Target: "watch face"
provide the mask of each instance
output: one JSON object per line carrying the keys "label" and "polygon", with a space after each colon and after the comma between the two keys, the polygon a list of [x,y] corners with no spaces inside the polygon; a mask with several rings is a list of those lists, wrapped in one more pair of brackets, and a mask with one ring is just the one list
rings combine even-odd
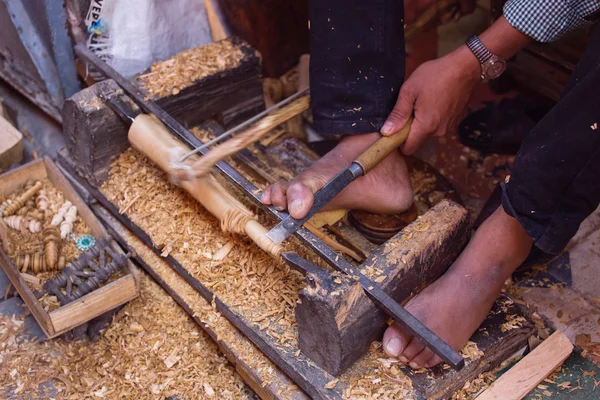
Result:
{"label": "watch face", "polygon": [[505,71],[506,67],[506,61],[501,58],[497,57],[493,57],[484,64],[483,76],[484,74],[485,79],[494,79],[498,77]]}

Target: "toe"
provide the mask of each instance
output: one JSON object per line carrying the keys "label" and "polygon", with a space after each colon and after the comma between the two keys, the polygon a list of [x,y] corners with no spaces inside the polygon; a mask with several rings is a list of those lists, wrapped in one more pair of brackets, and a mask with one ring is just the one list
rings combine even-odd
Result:
{"label": "toe", "polygon": [[428,348],[424,348],[421,352],[410,361],[410,367],[414,369],[419,369],[424,367],[427,363],[434,355],[434,353],[430,350]]}
{"label": "toe", "polygon": [[277,210],[282,211],[287,208],[287,202],[286,189],[282,184],[278,184],[273,186],[271,190],[270,199],[272,204]]}
{"label": "toe", "polygon": [[303,183],[299,182],[295,182],[290,185],[287,191],[288,207],[290,215],[294,218],[298,219],[306,216],[313,204],[314,198],[313,193],[309,187]]}
{"label": "toe", "polygon": [[404,362],[409,362],[413,360],[425,347],[418,339],[412,338],[410,342],[400,356],[399,359]]}
{"label": "toe", "polygon": [[391,357],[398,358],[402,353],[410,341],[411,336],[398,324],[391,325],[393,326],[388,327],[384,334],[383,339],[383,348],[386,354]]}
{"label": "toe", "polygon": [[435,366],[443,362],[443,361],[439,356],[435,355],[425,364],[425,367],[430,368]]}
{"label": "toe", "polygon": [[271,199],[271,193],[273,186],[269,186],[264,189],[260,199],[263,204],[270,205],[272,204]]}

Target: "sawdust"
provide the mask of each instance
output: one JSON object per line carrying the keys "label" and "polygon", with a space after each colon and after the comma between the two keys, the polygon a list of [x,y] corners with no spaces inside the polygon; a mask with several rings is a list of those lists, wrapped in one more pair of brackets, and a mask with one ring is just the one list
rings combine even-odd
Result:
{"label": "sawdust", "polygon": [[265,386],[275,383],[280,387],[285,384],[284,390],[288,390],[287,386],[291,383],[278,372],[274,364],[244,336],[214,307],[191,286],[187,283],[170,267],[168,263],[159,257],[128,230],[123,230],[120,234],[135,250],[137,255],[142,258],[163,281],[172,288],[193,311],[195,319],[200,321],[206,328],[208,332],[232,353],[236,356],[240,363],[250,366],[258,376],[258,380]]}
{"label": "sawdust", "polygon": [[[256,326],[278,340],[283,346],[296,347],[296,337],[294,308],[299,292],[305,285],[302,275],[292,270],[280,260],[275,260],[255,246],[250,246],[248,239],[227,235],[220,230],[218,221],[186,193],[168,182],[164,173],[132,148],[120,155],[112,165],[108,180],[102,185],[101,190],[111,202],[121,209],[137,196],[142,195],[128,209],[127,216],[150,236],[155,246],[176,259],[196,278],[202,282],[234,311],[243,315]],[[229,242],[234,243],[230,252],[221,260],[213,260],[218,250]]]}
{"label": "sawdust", "polygon": [[176,95],[183,90],[201,79],[239,66],[244,56],[244,50],[238,45],[234,44],[232,38],[183,51],[171,58],[153,64],[149,72],[138,77],[137,80],[150,96],[164,97],[170,95]]}
{"label": "sawdust", "polygon": [[24,327],[23,321],[0,316],[0,387],[13,389],[21,398],[50,398],[50,393],[38,384],[54,378],[59,394],[57,398],[67,399],[100,398],[110,399],[123,398],[163,398],[175,395],[183,399],[209,398],[220,399],[251,399],[252,394],[213,342],[163,290],[144,274],[141,278],[141,296],[127,304],[118,314],[113,323],[98,341],[90,343],[81,341],[69,343],[59,340],[38,343],[20,335]]}

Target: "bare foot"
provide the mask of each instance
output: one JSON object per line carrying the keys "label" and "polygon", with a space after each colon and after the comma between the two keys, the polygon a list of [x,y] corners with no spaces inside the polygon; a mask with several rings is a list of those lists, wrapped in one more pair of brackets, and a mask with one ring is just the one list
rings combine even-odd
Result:
{"label": "bare foot", "polygon": [[[403,156],[396,150],[382,161],[371,171],[364,176],[358,178],[339,194],[326,206],[323,210],[340,209],[353,209],[382,214],[395,214],[405,211],[412,205],[413,193],[407,168]],[[289,210],[291,216],[295,218],[302,218],[307,214],[313,203],[313,195],[340,172],[349,167],[352,161],[380,137],[380,133],[369,133],[371,134],[347,136],[333,150],[317,161],[307,170],[301,173],[289,183],[272,185],[265,189],[262,198],[264,204],[272,205],[280,211]]]}
{"label": "bare foot", "polygon": [[[532,240],[515,219],[507,215],[500,206],[477,231],[467,247],[451,267],[444,275],[408,302],[406,309],[456,350],[462,348],[484,320],[501,290],[505,281],[526,258],[532,246]],[[400,324],[396,323],[386,330],[383,338],[384,350],[389,356],[398,358],[415,369],[434,366],[443,361],[420,342],[405,331]]]}

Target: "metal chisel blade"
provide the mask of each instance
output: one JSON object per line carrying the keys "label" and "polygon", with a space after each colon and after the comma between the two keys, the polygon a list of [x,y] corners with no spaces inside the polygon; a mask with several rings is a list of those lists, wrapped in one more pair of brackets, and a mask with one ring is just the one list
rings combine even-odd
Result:
{"label": "metal chisel blade", "polygon": [[267,237],[277,243],[281,243],[287,238],[295,232],[307,221],[327,204],[356,178],[350,167],[339,174],[329,182],[320,190],[315,194],[313,205],[306,216],[300,219],[296,219],[288,214],[283,220],[267,233]]}

